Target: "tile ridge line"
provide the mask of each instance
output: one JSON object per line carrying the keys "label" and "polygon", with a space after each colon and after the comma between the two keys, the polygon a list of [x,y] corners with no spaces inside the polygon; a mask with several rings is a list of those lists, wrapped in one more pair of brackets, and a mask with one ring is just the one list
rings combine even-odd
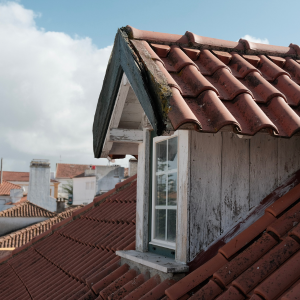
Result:
{"label": "tile ridge line", "polygon": [[78,282],[82,283],[88,287],[85,282],[75,277],[75,276],[61,268],[62,267],[57,266],[56,264],[46,257],[38,250],[35,248],[33,248],[34,251],[44,259],[60,270],[68,276],[72,278]]}
{"label": "tile ridge line", "polygon": [[32,300],[34,300],[34,299],[29,291],[29,290],[25,284],[22,279],[18,274],[14,268],[10,263],[9,261],[7,262],[8,264],[11,268],[15,274],[22,283],[26,290]]}

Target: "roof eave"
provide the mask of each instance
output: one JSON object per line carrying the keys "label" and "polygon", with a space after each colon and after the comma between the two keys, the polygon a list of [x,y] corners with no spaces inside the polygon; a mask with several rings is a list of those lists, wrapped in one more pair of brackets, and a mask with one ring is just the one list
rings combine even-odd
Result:
{"label": "roof eave", "polygon": [[140,51],[134,51],[133,44],[129,41],[125,28],[118,29],[111,55],[108,64],[101,92],[99,98],[97,108],[95,114],[93,128],[93,137],[94,157],[100,158],[109,124],[114,107],[118,91],[121,81],[124,71],[155,132],[160,136],[165,129],[166,113],[163,112],[168,108],[169,99],[171,96],[171,91],[164,77],[159,75],[155,67],[154,62],[150,59],[145,63],[136,53]]}

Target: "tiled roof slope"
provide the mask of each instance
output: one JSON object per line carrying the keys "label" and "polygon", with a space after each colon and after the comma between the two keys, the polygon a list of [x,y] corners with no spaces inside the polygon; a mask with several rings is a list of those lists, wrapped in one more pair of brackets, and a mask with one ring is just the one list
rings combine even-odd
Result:
{"label": "tiled roof slope", "polygon": [[3,171],[3,180],[6,181],[12,181],[29,182],[29,172],[21,172],[7,171]]}
{"label": "tiled roof slope", "polygon": [[28,201],[24,202],[21,202],[13,207],[7,209],[2,211],[0,211],[0,217],[46,217],[51,218],[49,217],[54,217],[56,214],[43,208]]}
{"label": "tiled roof slope", "polygon": [[56,178],[61,179],[70,179],[82,173],[84,173],[85,170],[89,168],[90,165],[71,164],[69,164],[57,163],[56,176]]}
{"label": "tiled roof slope", "polygon": [[52,226],[71,216],[73,212],[82,207],[83,206],[78,206],[69,209],[56,215],[56,216],[49,219],[27,227],[4,236],[0,237],[0,248],[15,248],[23,246],[37,236],[51,229]]}
{"label": "tiled roof slope", "polygon": [[[135,218],[136,196],[136,175],[117,185],[115,189],[94,199],[94,202],[74,212],[72,216],[55,225],[51,229],[36,237],[24,246],[13,251],[12,256],[3,258],[0,262],[0,299],[49,299],[53,300],[58,299],[103,299],[98,294],[102,291],[109,295],[109,291],[115,291],[120,287],[128,291],[140,285],[146,280],[146,276],[139,274],[134,270],[130,270],[128,265],[120,265],[120,258],[115,255],[116,250],[135,248]],[[109,285],[114,282],[114,278],[119,278],[119,284],[113,287]],[[153,286],[158,278],[154,278],[150,282]],[[12,281],[14,287],[12,291]]]}
{"label": "tiled roof slope", "polygon": [[186,124],[193,124],[197,130],[204,132],[215,133],[225,126],[232,126],[235,132],[245,135],[253,135],[262,130],[266,130],[273,135],[283,137],[290,137],[300,131],[300,47],[291,43],[289,47],[275,46],[255,43],[241,39],[237,42],[233,42],[203,37],[187,31],[184,35],[167,34],[138,30],[127,25],[126,29],[132,44],[137,54],[142,60],[147,69],[153,69],[153,62],[164,76],[172,92],[169,109],[167,114],[175,130]]}
{"label": "tiled roof slope", "polygon": [[21,189],[21,186],[4,181],[4,183],[3,181],[1,185],[0,183],[0,195],[3,196],[9,196],[10,194],[10,190],[13,189]]}
{"label": "tiled roof slope", "polygon": [[242,232],[222,247],[215,256],[167,290],[166,295],[172,300],[184,298],[184,299],[223,300],[227,299],[238,300],[248,299],[255,300],[268,300],[279,299],[286,300],[299,299],[300,291],[300,183],[266,209],[264,215]]}

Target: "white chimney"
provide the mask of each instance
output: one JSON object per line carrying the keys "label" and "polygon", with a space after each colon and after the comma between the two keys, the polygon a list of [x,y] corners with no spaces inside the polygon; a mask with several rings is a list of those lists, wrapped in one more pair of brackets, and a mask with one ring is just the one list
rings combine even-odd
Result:
{"label": "white chimney", "polygon": [[56,211],[56,199],[50,197],[50,164],[49,160],[41,159],[35,159],[31,161],[30,167],[30,171],[29,188],[27,197],[29,201],[48,210],[52,211]]}
{"label": "white chimney", "polygon": [[24,189],[23,191],[22,187],[21,189],[11,189],[10,191],[10,195],[12,203],[16,203],[16,202],[20,201],[23,196]]}
{"label": "white chimney", "polygon": [[129,177],[130,177],[136,174],[137,172],[137,163],[138,163],[137,159],[133,158],[132,157],[129,161],[129,175],[128,173]]}

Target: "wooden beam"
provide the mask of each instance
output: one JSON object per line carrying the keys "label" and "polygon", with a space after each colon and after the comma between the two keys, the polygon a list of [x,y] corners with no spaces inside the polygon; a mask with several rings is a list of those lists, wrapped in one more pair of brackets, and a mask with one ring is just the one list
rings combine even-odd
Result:
{"label": "wooden beam", "polygon": [[109,142],[117,142],[136,143],[142,143],[143,141],[143,132],[142,130],[132,129],[125,129],[114,128],[110,129],[110,135]]}
{"label": "wooden beam", "polygon": [[110,128],[114,128],[118,127],[127,96],[130,88],[130,85],[125,74],[123,73],[122,79],[120,84],[118,93],[117,97],[113,111],[109,124],[102,150],[101,157],[106,158],[108,155],[113,145],[110,141]]}
{"label": "wooden beam", "polygon": [[138,145],[140,144],[132,143],[120,143],[122,142],[116,143],[114,142],[109,154],[126,155],[138,155]]}

